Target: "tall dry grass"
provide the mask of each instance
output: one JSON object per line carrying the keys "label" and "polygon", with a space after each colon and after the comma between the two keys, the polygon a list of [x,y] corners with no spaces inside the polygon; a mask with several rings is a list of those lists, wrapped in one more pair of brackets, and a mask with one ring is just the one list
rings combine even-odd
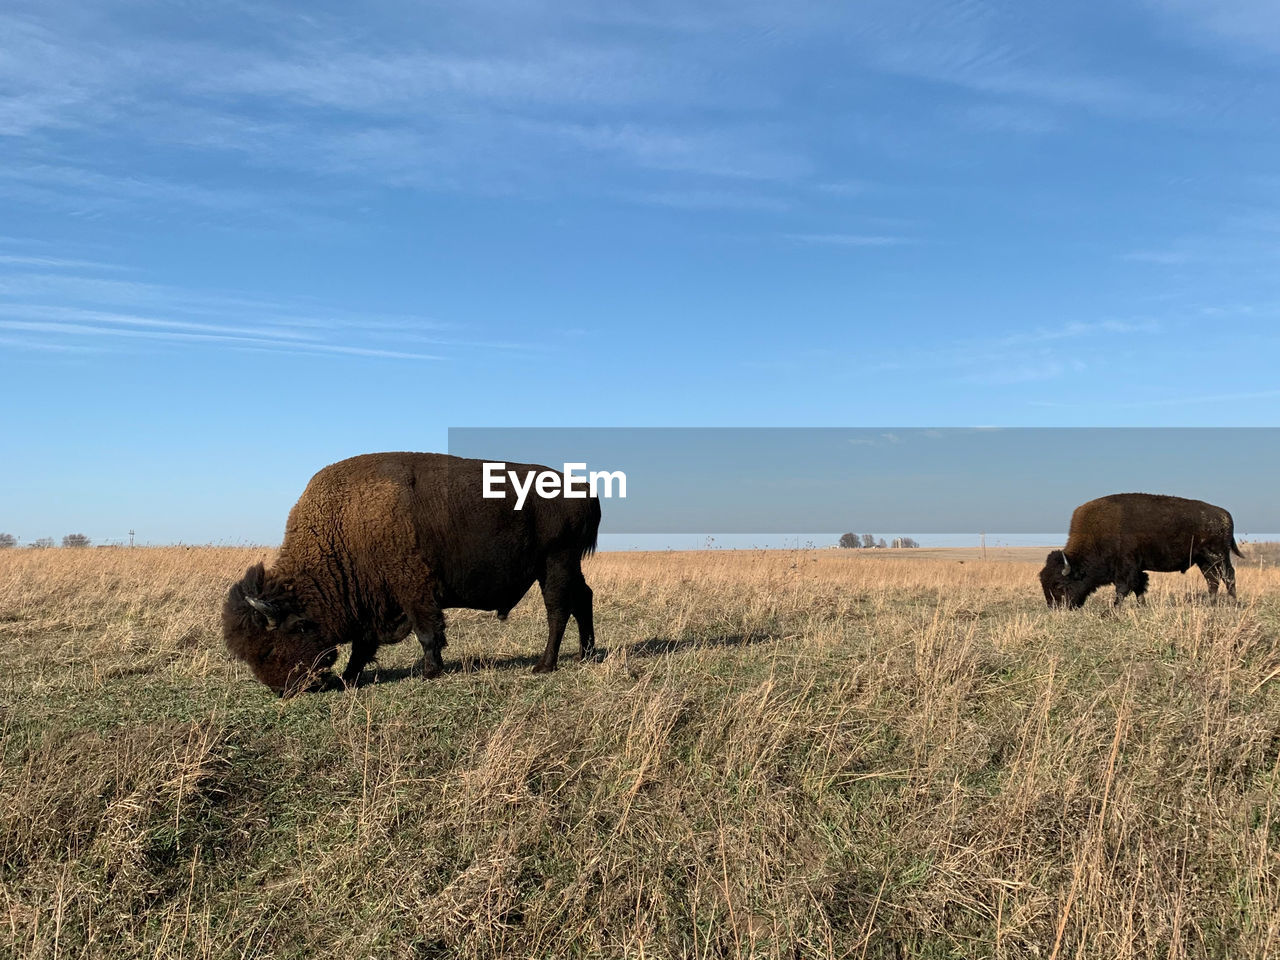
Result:
{"label": "tall dry grass", "polygon": [[1280,572],[1241,565],[1239,604],[1207,605],[1199,576],[1154,576],[1150,603],[1112,613],[1104,595],[1076,614],[1046,611],[1031,564],[794,551],[600,555],[589,562],[604,660],[531,677],[545,627],[536,591],[504,623],[474,611],[452,613],[447,675],[431,682],[406,677],[418,645],[392,647],[361,689],[279,702],[222,654],[216,617],[225,587],[265,550],[178,549],[0,551],[0,645],[11,667],[0,683],[0,934],[16,955],[36,957],[452,956],[819,957],[1263,957],[1280,955],[1280,648]]}

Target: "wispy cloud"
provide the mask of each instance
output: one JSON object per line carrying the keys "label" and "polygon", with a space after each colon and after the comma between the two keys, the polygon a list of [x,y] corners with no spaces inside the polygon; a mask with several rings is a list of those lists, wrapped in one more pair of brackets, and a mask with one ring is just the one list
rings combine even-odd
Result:
{"label": "wispy cloud", "polygon": [[36,267],[50,269],[89,269],[113,271],[124,269],[118,265],[104,263],[95,261],[33,256],[7,255],[0,255],[0,266],[17,266]]}
{"label": "wispy cloud", "polygon": [[267,333],[274,339],[289,341],[307,341],[315,338],[290,329],[268,326],[254,328],[174,319],[159,319],[71,307],[0,302],[0,317],[19,318],[25,321],[39,320],[48,322],[47,330],[65,329],[77,328],[87,323],[105,329],[116,327],[152,329],[162,331],[208,334],[257,336]]}
{"label": "wispy cloud", "polygon": [[133,174],[119,174],[100,169],[48,163],[0,163],[0,196],[34,206],[68,210],[78,217],[91,218],[133,210],[159,211],[174,214],[194,210],[223,217],[254,221],[272,220],[312,228],[329,224],[312,198],[291,189],[264,191],[226,184],[204,184]]}
{"label": "wispy cloud", "polygon": [[1106,367],[1126,340],[1132,342],[1162,329],[1158,322],[1146,319],[1128,320],[1107,319],[1098,321],[1076,321],[998,335],[957,340],[934,350],[914,352],[880,362],[879,368],[887,372],[909,371],[916,376],[935,376],[959,383],[993,386],[1010,386],[1058,380]]}
{"label": "wispy cloud", "polygon": [[1191,255],[1185,251],[1167,250],[1138,250],[1122,254],[1121,259],[1133,262],[1169,266],[1182,265],[1187,263],[1193,259]]}
{"label": "wispy cloud", "polygon": [[263,336],[251,336],[228,333],[198,333],[175,329],[141,329],[130,327],[73,323],[0,320],[0,330],[51,335],[62,338],[83,337],[108,337],[146,340],[184,344],[201,343],[218,343],[235,346],[242,345],[296,353],[327,353],[379,358],[429,361],[443,359],[436,355],[394,350]]}
{"label": "wispy cloud", "polygon": [[[711,177],[783,179],[806,175],[811,165],[806,153],[788,145],[790,131],[760,123],[760,110],[779,106],[770,88],[744,76],[726,84],[722,64],[600,30],[566,31],[565,11],[512,28],[526,11],[505,9],[500,29],[457,11],[441,14],[429,41],[387,32],[378,46],[352,39],[346,25],[337,18],[281,19],[246,8],[223,12],[255,40],[232,45],[142,33],[112,44],[110,26],[68,17],[55,28],[33,17],[0,15],[0,35],[7,37],[0,70],[0,133],[92,137],[107,143],[145,143],[149,154],[166,147],[233,152],[262,165],[320,175],[341,174],[371,184],[500,193],[502,184],[549,178],[567,184],[565,158],[578,165],[689,173]],[[96,204],[117,202],[150,207],[179,204],[238,214],[306,206],[307,193],[260,197],[240,184],[180,183],[142,174],[127,176],[110,172],[113,150],[96,150],[102,162],[91,168],[51,161],[28,141],[27,164],[14,159],[0,170],[0,195],[33,203],[55,203],[60,195],[88,196]],[[435,38],[457,20],[452,45]]]}
{"label": "wispy cloud", "polygon": [[49,273],[25,271],[11,272],[0,271],[0,297],[24,297],[46,303],[64,301],[95,305],[105,304],[164,308],[172,312],[193,313],[223,313],[235,311],[287,311],[286,305],[277,300],[230,294],[220,291],[196,291],[139,280],[124,280],[66,273]]}
{"label": "wispy cloud", "polygon": [[1004,362],[992,365],[984,369],[976,369],[962,376],[962,382],[998,386],[1014,385],[1059,379],[1069,373],[1082,373],[1089,366],[1083,359],[1045,359],[1034,361],[1006,358]]}
{"label": "wispy cloud", "polygon": [[360,113],[418,111],[430,102],[452,101],[452,105],[505,103],[598,104],[658,103],[692,95],[695,103],[711,85],[711,75],[689,64],[667,73],[651,58],[641,58],[635,49],[605,45],[585,46],[562,43],[531,55],[438,53],[391,51],[378,55],[328,45],[319,52],[309,51],[276,58],[255,57],[230,70],[200,77],[192,83],[193,90],[295,101],[305,105]]}
{"label": "wispy cloud", "polygon": [[[1139,400],[1124,401],[1107,398],[1106,403],[1107,408],[1139,409],[1220,404],[1272,399],[1280,397],[1280,389],[1227,393],[1179,395]],[[1081,402],[1077,397],[1069,401],[1058,401],[1034,400],[1028,402],[1033,406],[1052,407],[1071,407],[1079,409]]]}
{"label": "wispy cloud", "polygon": [[1155,14],[1183,30],[1189,38],[1202,43],[1207,36],[1219,42],[1226,42],[1246,50],[1273,52],[1280,52],[1280,10],[1272,0],[1145,0]]}
{"label": "wispy cloud", "polygon": [[[1009,15],[993,4],[932,0],[923,7],[897,8],[890,2],[873,4],[859,33],[864,54],[882,70],[1012,102],[986,104],[987,109],[1019,111],[1025,120],[1029,104],[1082,110],[1116,116],[1168,116],[1176,111],[1177,102],[1164,93],[1148,90],[1132,78],[1055,61],[1054,51],[1043,38],[1027,32],[1031,20]],[[1049,114],[1040,113],[1037,127],[1051,122]]]}
{"label": "wispy cloud", "polygon": [[[829,133],[862,139],[873,161],[930,124],[927,111],[885,117],[860,95],[850,95],[855,111],[833,125],[825,107],[776,77],[795,75],[797,51],[811,50],[816,63],[840,63],[822,89],[867,81],[942,84],[957,94],[935,119],[947,137],[1002,132],[1049,134],[1065,129],[1065,112],[1181,121],[1196,88],[1149,82],[1123,60],[1083,64],[1070,44],[1030,25],[1034,19],[1000,4],[937,0],[908,8],[891,0],[871,0],[854,12],[811,1],[779,7],[764,2],[600,6],[531,0],[431,7],[421,18],[362,11],[357,31],[342,14],[318,12],[298,18],[251,4],[219,8],[221,30],[195,36],[145,29],[145,17],[111,21],[82,12],[0,14],[0,135],[14,135],[8,161],[0,165],[0,198],[94,218],[134,211],[172,216],[191,210],[216,219],[321,223],[369,191],[400,188],[493,196],[573,192],[690,210],[780,213],[797,209],[804,194],[862,196],[866,190]],[[912,241],[899,237],[841,238],[816,228],[805,241],[876,247]],[[733,187],[744,180],[777,186],[776,195],[745,195]],[[1228,5],[1261,17],[1261,3],[1227,0]],[[1083,13],[1063,23],[1081,32],[1089,25]],[[314,180],[282,185],[281,171]],[[225,163],[236,169],[235,178],[215,176]]]}
{"label": "wispy cloud", "polygon": [[1037,105],[1005,103],[981,103],[965,106],[957,114],[961,122],[977,130],[986,131],[1044,135],[1060,131],[1064,125],[1063,121],[1053,110]]}
{"label": "wispy cloud", "polygon": [[786,234],[783,238],[798,243],[850,247],[889,247],[913,244],[919,242],[912,238],[888,235],[867,234],[824,233],[822,234]]}
{"label": "wispy cloud", "polygon": [[870,182],[865,180],[848,179],[826,182],[820,182],[816,184],[816,189],[823,193],[843,197],[858,197],[863,196],[872,190],[874,185]]}
{"label": "wispy cloud", "polygon": [[794,203],[781,197],[752,192],[729,190],[687,189],[661,189],[622,191],[611,194],[614,198],[629,203],[696,211],[723,210],[742,210],[781,213],[793,208]]}
{"label": "wispy cloud", "polygon": [[1211,282],[1230,290],[1257,289],[1260,278],[1273,276],[1280,256],[1280,194],[1275,184],[1254,182],[1242,185],[1250,199],[1244,210],[1233,206],[1201,216],[1196,228],[1167,238],[1160,238],[1139,247],[1118,252],[1115,259],[1146,271],[1160,271],[1160,276],[1175,279],[1184,286],[1199,287]]}
{"label": "wispy cloud", "polygon": [[1010,334],[992,341],[993,345],[1000,347],[1039,344],[1055,341],[1084,338],[1094,338],[1119,334],[1146,334],[1157,333],[1161,328],[1160,322],[1154,319],[1120,320],[1109,319],[1097,321],[1072,321],[1056,327],[1041,327],[1031,331]]}
{"label": "wispy cloud", "polygon": [[758,128],[735,128],[722,125],[713,130],[676,128],[668,125],[550,123],[530,121],[521,126],[534,133],[573,143],[591,151],[621,156],[638,166],[650,169],[690,173],[732,179],[767,180],[789,180],[808,175],[811,162],[801,154],[766,141]]}
{"label": "wispy cloud", "polygon": [[[0,260],[0,330],[23,336],[7,336],[3,344],[14,349],[92,350],[96,341],[124,341],[263,349],[300,354],[336,354],[377,359],[424,361],[455,359],[480,352],[536,352],[546,347],[505,338],[480,336],[430,318],[322,308],[304,300],[288,301],[183,289],[136,280],[121,280],[70,273],[6,272],[6,266],[28,267],[32,258],[16,258],[13,265]],[[43,258],[60,264],[93,263],[70,258]],[[96,268],[111,269],[112,265],[94,263]]]}
{"label": "wispy cloud", "polygon": [[28,350],[57,353],[93,353],[102,352],[97,346],[86,344],[74,344],[53,342],[45,340],[22,338],[0,336],[0,347],[6,347],[19,350]]}
{"label": "wispy cloud", "polygon": [[[125,60],[89,39],[69,41],[67,36],[31,17],[12,12],[0,13],[0,35],[6,39],[0,57],[0,122],[0,136],[21,137],[42,129],[74,127],[79,124],[79,117],[103,88],[112,85],[112,76],[120,76]],[[104,122],[110,118],[114,97],[102,104]],[[77,69],[70,69],[73,49],[79,53]]]}

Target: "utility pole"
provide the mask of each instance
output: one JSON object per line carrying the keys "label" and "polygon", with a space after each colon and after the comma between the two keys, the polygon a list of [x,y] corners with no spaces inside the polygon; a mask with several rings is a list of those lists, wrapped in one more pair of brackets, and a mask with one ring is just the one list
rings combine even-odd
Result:
{"label": "utility pole", "polygon": [[129,535],[129,545],[131,549],[134,545],[134,538],[135,532],[132,528],[128,531]]}
{"label": "utility pole", "polygon": [[981,558],[986,561],[987,558],[985,536],[985,532],[980,532],[981,544]]}

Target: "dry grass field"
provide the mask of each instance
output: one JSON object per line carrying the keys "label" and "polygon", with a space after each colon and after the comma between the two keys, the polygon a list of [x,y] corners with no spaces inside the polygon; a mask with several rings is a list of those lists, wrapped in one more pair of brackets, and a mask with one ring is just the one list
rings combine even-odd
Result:
{"label": "dry grass field", "polygon": [[393,647],[359,689],[279,701],[222,653],[217,614],[226,587],[267,550],[0,550],[0,646],[10,667],[0,682],[0,951],[23,957],[438,957],[1269,958],[1280,952],[1280,571],[1240,564],[1240,603],[1206,604],[1199,574],[1153,576],[1151,603],[1111,613],[1109,589],[1076,614],[1046,610],[1035,577],[1044,552],[983,562],[965,555],[861,555],[852,551],[605,554],[588,563],[604,660],[530,676],[545,627],[536,591],[504,622],[474,612],[452,612],[447,674],[430,682],[408,676],[418,644]]}

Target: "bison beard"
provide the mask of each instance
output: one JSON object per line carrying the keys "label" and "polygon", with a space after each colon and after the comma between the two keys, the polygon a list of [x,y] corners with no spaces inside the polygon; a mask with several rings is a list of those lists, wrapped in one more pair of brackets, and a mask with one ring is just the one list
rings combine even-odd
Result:
{"label": "bison beard", "polygon": [[1073,512],[1066,548],[1050,552],[1039,575],[1047,605],[1079,608],[1097,588],[1114,582],[1116,606],[1131,592],[1142,603],[1150,580],[1146,571],[1185,573],[1193,564],[1199,567],[1205,577],[1211,597],[1216,597],[1220,582],[1225,583],[1230,596],[1235,598],[1235,577],[1230,554],[1242,555],[1234,540],[1233,519],[1228,511],[1201,501],[1168,496],[1143,494],[1117,494],[1084,503]]}
{"label": "bison beard", "polygon": [[[520,512],[512,509],[513,499],[483,499],[481,461],[424,453],[385,453],[356,457],[328,466],[315,475],[290,513],[284,540],[274,567],[254,566],[229,591],[223,610],[223,633],[229,652],[248,664],[258,679],[282,696],[337,685],[330,672],[340,646],[350,643],[351,653],[341,681],[352,685],[380,647],[416,633],[423,650],[422,673],[431,678],[444,670],[441,652],[446,645],[444,609],[458,607],[497,611],[502,619],[536,581],[540,584],[547,613],[549,641],[533,672],[554,671],[569,616],[577,622],[581,658],[594,651],[592,592],[582,575],[581,560],[595,549],[600,516],[598,499],[531,498]],[[548,468],[516,464],[534,471]]]}

